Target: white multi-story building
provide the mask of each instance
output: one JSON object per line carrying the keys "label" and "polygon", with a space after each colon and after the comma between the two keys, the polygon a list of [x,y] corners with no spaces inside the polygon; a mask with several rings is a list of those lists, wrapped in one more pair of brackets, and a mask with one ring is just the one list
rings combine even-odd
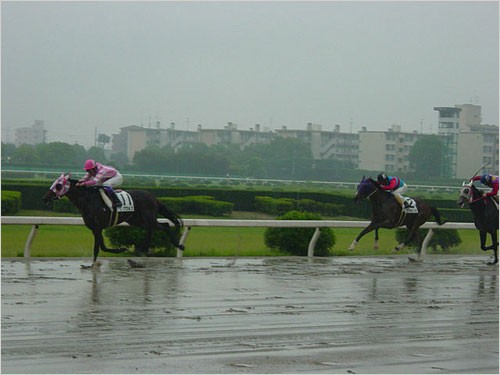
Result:
{"label": "white multi-story building", "polygon": [[44,120],[35,120],[34,124],[30,127],[25,127],[19,128],[15,130],[15,143],[16,147],[23,144],[34,145],[46,142],[46,131],[44,128]]}
{"label": "white multi-story building", "polygon": [[359,133],[359,158],[358,169],[377,171],[384,171],[388,173],[399,172],[410,172],[410,166],[408,157],[411,149],[417,140],[425,134],[415,132],[407,132],[401,131],[401,125],[393,125],[386,131],[368,131],[365,126]]}
{"label": "white multi-story building", "polygon": [[[210,145],[228,144],[237,145],[241,150],[253,144],[270,143],[276,136],[300,139],[310,146],[314,160],[332,159],[342,161],[344,166],[371,171],[384,171],[390,173],[405,173],[410,172],[409,154],[415,142],[423,136],[430,135],[413,131],[402,131],[400,125],[393,125],[384,131],[370,131],[365,127],[358,133],[342,133],[338,124],[331,131],[324,130],[320,124],[308,123],[305,129],[297,130],[289,129],[285,126],[273,131],[269,129],[262,130],[259,124],[248,130],[239,130],[236,124],[230,122],[222,129],[205,129],[200,125],[193,131],[175,129],[175,123],[166,129],[161,129],[158,122],[156,128],[146,128],[138,126],[128,126],[120,129],[120,134],[113,135],[113,152],[125,152],[131,162],[135,153],[150,145],[164,146],[168,145],[176,149],[186,144],[199,143]],[[444,142],[446,151],[445,159],[450,161],[451,166],[444,171],[449,178],[466,178],[484,164],[490,162],[489,166],[483,171],[498,174],[498,159],[499,145],[498,125],[481,125],[481,107],[473,104],[464,104],[451,107],[434,107],[439,112],[438,125],[438,134]]]}

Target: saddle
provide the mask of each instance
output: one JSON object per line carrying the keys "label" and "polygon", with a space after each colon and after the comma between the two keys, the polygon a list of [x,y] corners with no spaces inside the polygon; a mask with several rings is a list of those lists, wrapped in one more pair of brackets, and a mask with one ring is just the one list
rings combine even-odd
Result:
{"label": "saddle", "polygon": [[112,213],[113,211],[120,212],[134,212],[134,203],[129,193],[123,190],[115,190],[116,195],[122,204],[120,207],[114,207],[110,198],[105,189],[99,189],[100,194],[103,201]]}

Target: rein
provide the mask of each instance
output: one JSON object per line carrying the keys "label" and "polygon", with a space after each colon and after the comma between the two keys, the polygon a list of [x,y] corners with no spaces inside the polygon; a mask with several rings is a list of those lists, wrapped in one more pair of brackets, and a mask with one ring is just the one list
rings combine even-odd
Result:
{"label": "rein", "polygon": [[373,191],[369,194],[368,193],[367,198],[369,198],[376,193],[377,189],[376,186]]}

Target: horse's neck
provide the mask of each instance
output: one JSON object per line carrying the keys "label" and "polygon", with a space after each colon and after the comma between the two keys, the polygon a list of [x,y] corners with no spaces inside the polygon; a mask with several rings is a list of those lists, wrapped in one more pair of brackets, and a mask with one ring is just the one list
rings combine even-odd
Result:
{"label": "horse's neck", "polygon": [[370,200],[374,205],[381,206],[386,202],[391,200],[392,197],[390,193],[385,192],[384,190],[378,189],[373,193],[371,194],[370,199]]}
{"label": "horse's neck", "polygon": [[91,200],[90,194],[91,196],[90,191],[86,191],[82,189],[76,190],[76,188],[72,187],[68,192],[66,195],[68,198],[72,203],[74,205],[81,211],[83,211],[87,206],[88,208],[88,202],[90,198]]}

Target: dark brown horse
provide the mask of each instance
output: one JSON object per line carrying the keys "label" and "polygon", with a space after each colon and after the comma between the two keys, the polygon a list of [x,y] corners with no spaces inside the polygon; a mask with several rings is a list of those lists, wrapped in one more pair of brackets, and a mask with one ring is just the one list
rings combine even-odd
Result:
{"label": "dark brown horse", "polygon": [[[487,262],[491,265],[498,263],[498,241],[497,232],[499,228],[499,210],[492,197],[483,197],[483,193],[470,182],[462,185],[457,203],[461,207],[468,205],[473,214],[475,227],[479,230],[481,248],[483,251],[494,250],[494,258],[493,262]],[[486,246],[486,242],[487,234],[490,234],[493,243],[489,246]]]}
{"label": "dark brown horse", "polygon": [[[178,249],[183,250],[183,245],[179,244],[180,233],[183,225],[181,218],[169,210],[150,193],[144,190],[132,190],[128,191],[133,202],[133,211],[115,212],[104,202],[100,191],[102,187],[82,187],[76,186],[77,180],[71,179],[69,175],[62,174],[52,185],[42,199],[46,204],[51,204],[53,200],[66,196],[80,212],[85,224],[92,232],[94,236],[94,250],[93,264],[95,265],[97,258],[100,249],[107,252],[116,253],[125,252],[126,248],[111,249],[106,247],[102,233],[103,229],[125,222],[131,225],[146,229],[145,241],[138,248],[139,252],[147,253],[150,247],[153,230],[160,230],[167,231],[171,241]],[[162,215],[174,224],[174,231],[168,223],[158,223],[157,218],[158,213]]]}
{"label": "dark brown horse", "polygon": [[396,228],[400,226],[406,226],[408,230],[407,236],[404,242],[399,244],[395,248],[396,252],[400,250],[415,237],[418,247],[418,252],[420,255],[422,242],[417,229],[424,224],[431,216],[435,217],[436,221],[439,225],[443,225],[439,211],[418,198],[413,198],[415,202],[418,213],[403,213],[400,205],[392,194],[381,189],[379,183],[371,178],[363,178],[357,188],[357,192],[355,198],[358,203],[365,198],[369,199],[372,205],[372,218],[370,224],[364,229],[360,233],[352,243],[348,249],[352,251],[363,236],[368,233],[374,230],[377,232],[379,228]]}

